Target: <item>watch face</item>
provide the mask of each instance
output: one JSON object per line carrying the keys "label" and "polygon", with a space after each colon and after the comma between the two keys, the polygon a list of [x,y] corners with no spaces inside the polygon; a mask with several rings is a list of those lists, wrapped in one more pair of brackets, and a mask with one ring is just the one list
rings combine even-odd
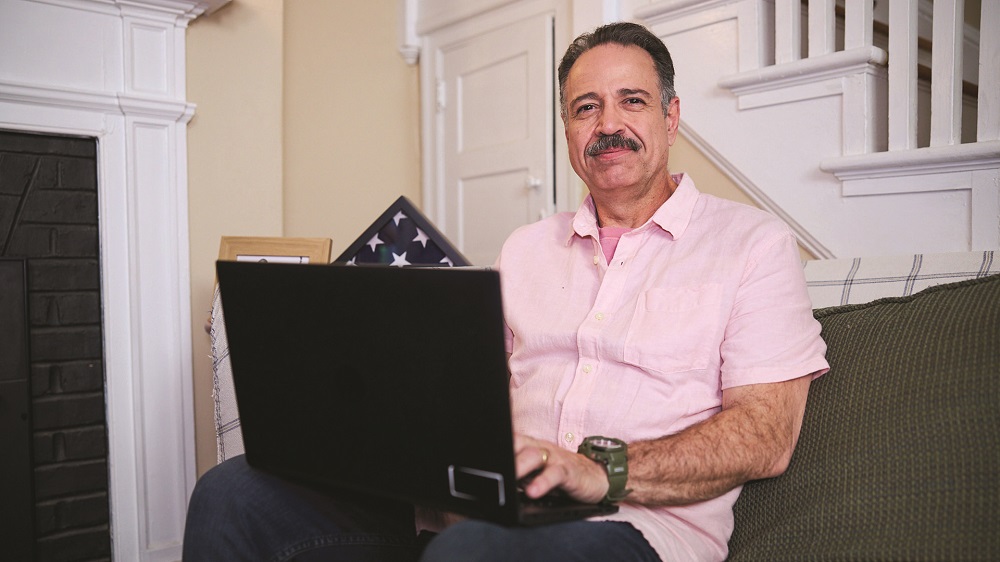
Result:
{"label": "watch face", "polygon": [[617,449],[622,447],[616,440],[602,437],[596,437],[598,438],[593,438],[589,441],[592,446],[597,449],[606,450]]}

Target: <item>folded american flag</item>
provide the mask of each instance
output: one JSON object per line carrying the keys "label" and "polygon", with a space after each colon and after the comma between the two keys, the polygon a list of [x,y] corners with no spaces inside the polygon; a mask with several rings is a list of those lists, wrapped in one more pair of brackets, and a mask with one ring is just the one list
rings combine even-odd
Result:
{"label": "folded american flag", "polygon": [[401,267],[408,266],[466,266],[471,264],[413,205],[405,196],[401,196],[343,253],[333,262],[352,265],[369,264],[377,264]]}

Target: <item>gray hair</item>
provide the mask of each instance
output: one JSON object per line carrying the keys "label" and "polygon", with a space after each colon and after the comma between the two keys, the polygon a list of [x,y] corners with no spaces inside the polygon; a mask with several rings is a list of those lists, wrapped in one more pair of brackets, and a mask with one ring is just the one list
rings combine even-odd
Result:
{"label": "gray hair", "polygon": [[616,44],[624,46],[637,46],[646,51],[652,58],[658,78],[663,115],[667,115],[670,102],[676,95],[674,87],[674,67],[668,50],[662,41],[645,27],[638,24],[626,22],[618,22],[599,27],[592,32],[583,34],[576,38],[566,51],[558,67],[558,76],[560,96],[560,114],[565,119],[567,110],[565,96],[565,82],[572,67],[581,55],[592,48],[605,44]]}

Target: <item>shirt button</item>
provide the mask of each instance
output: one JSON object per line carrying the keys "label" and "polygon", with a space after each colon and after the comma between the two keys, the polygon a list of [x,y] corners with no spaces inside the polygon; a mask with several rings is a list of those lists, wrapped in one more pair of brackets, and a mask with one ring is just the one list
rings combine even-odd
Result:
{"label": "shirt button", "polygon": [[593,258],[593,261],[594,265],[598,265],[599,263],[599,256],[595,255]]}
{"label": "shirt button", "polygon": [[604,314],[602,313],[596,313],[594,317],[596,320],[600,321],[604,319]]}
{"label": "shirt button", "polygon": [[592,365],[588,364],[585,364],[582,369],[584,373],[588,373],[592,372],[593,368]]}
{"label": "shirt button", "polygon": [[571,443],[574,439],[574,434],[571,432],[569,432],[564,435],[564,439],[567,443]]}

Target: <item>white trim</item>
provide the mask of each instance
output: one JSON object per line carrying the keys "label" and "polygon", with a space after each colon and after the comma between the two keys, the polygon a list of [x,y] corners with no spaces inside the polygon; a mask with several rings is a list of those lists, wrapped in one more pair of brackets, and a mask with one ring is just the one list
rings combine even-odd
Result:
{"label": "white trim", "polygon": [[650,25],[664,23],[667,18],[678,18],[732,4],[738,3],[743,0],[661,0],[645,6],[634,9],[634,16]]}
{"label": "white trim", "polygon": [[[838,179],[845,180],[888,178],[918,174],[929,174],[962,171],[972,171],[1000,167],[1000,141],[981,142],[937,147],[933,147],[830,158],[822,161],[819,166],[821,170],[834,174]],[[854,193],[854,195],[863,195],[867,193]]]}
{"label": "white trim", "polygon": [[[196,479],[190,308],[186,126],[195,108],[185,100],[184,35],[188,21],[207,10],[216,10],[229,0],[4,0],[0,40],[10,45],[34,47],[18,58],[0,58],[0,129],[94,137],[97,141],[98,200],[108,440],[110,520],[113,559],[123,561],[163,561],[180,559],[186,504]],[[53,21],[66,36],[48,43]],[[86,11],[87,25],[73,23],[83,17]]]}
{"label": "white trim", "polygon": [[[847,51],[841,51],[817,57],[812,57],[779,65],[769,66],[724,77],[719,80],[719,86],[730,90],[740,97],[741,108],[769,105],[766,100],[755,101],[752,105],[744,105],[743,96],[785,89],[792,87],[807,86],[833,78],[841,78],[864,72],[873,72],[872,67],[878,68],[886,66],[888,55],[883,49],[876,47],[863,47]],[[797,99],[808,99],[819,96],[808,93],[803,97]],[[783,103],[791,100],[783,98],[773,103]]]}

